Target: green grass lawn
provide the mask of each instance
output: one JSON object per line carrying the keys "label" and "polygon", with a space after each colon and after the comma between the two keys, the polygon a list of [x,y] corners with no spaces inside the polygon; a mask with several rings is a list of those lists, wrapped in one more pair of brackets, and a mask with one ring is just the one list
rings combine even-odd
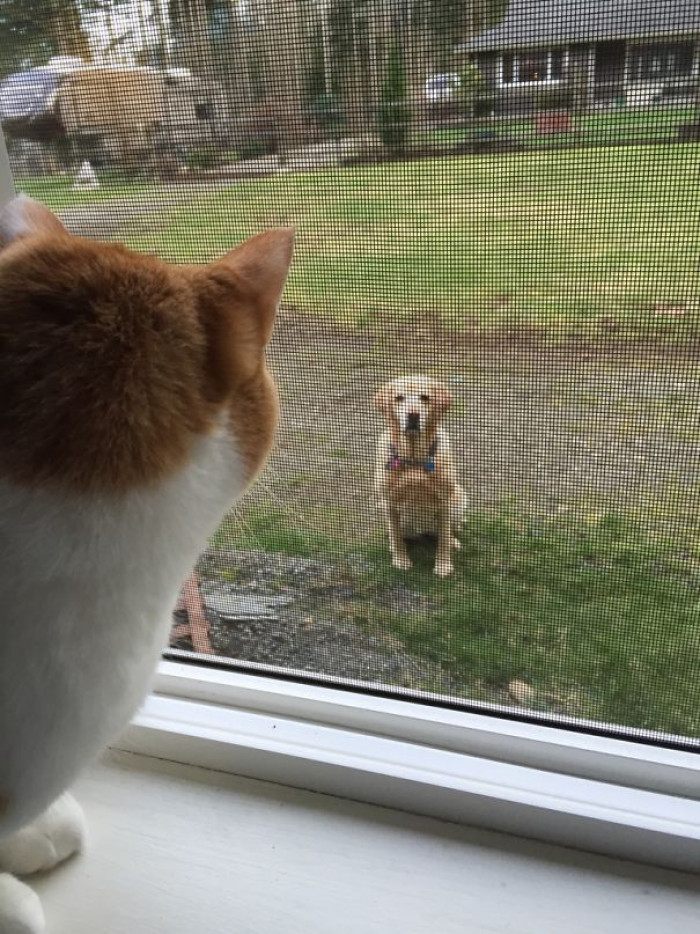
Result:
{"label": "green grass lawn", "polygon": [[[671,539],[650,533],[642,524],[615,512],[537,519],[509,510],[470,513],[462,534],[463,550],[455,555],[455,575],[443,581],[432,575],[433,546],[414,549],[414,569],[406,573],[391,568],[384,536],[339,539],[290,524],[288,511],[278,506],[249,509],[243,524],[232,516],[213,543],[263,549],[329,560],[334,555],[345,574],[345,557],[361,555],[367,570],[353,574],[354,593],[364,593],[368,604],[355,600],[345,611],[369,633],[389,629],[411,650],[444,666],[472,700],[495,700],[516,679],[532,688],[531,708],[636,728],[696,737],[700,735],[700,684],[697,675],[700,652],[700,566]],[[392,613],[378,596],[393,582],[425,595],[427,610]]]}
{"label": "green grass lawn", "polygon": [[99,172],[100,188],[90,191],[73,191],[74,178],[72,174],[21,179],[16,182],[17,189],[47,205],[53,210],[59,211],[69,207],[124,198],[134,198],[152,192],[155,186],[145,181],[138,181],[118,174]]}
{"label": "green grass lawn", "polygon": [[692,313],[700,281],[700,188],[697,184],[698,146],[688,144],[558,151],[442,159],[285,175],[243,183],[198,197],[169,217],[147,237],[132,237],[131,245],[157,252],[174,261],[202,261],[212,258],[243,238],[269,225],[294,224],[298,231],[298,252],[286,297],[304,310],[321,312],[357,324],[369,324],[383,311],[404,314],[429,310],[440,313],[451,326],[515,324],[519,322],[582,326],[610,317],[637,326],[666,321],[655,317],[656,306],[677,306]]}
{"label": "green grass lawn", "polygon": [[[491,130],[504,138],[511,138],[527,144],[542,147],[559,146],[569,140],[588,145],[602,144],[619,141],[665,140],[674,141],[677,137],[678,126],[695,118],[695,109],[689,106],[657,107],[630,109],[623,108],[600,113],[590,113],[572,116],[572,134],[558,134],[551,136],[538,136],[534,117],[522,118],[495,118],[475,125],[475,130]],[[456,129],[433,130],[425,135],[426,140],[452,145],[471,135],[471,131]]]}
{"label": "green grass lawn", "polygon": [[576,114],[571,117],[571,132],[540,136],[537,132],[535,117],[499,117],[477,122],[469,130],[453,129],[432,130],[423,135],[426,141],[451,146],[465,139],[470,139],[475,132],[486,131],[493,132],[503,138],[545,148],[574,142],[588,146],[616,142],[651,140],[672,142],[676,140],[680,124],[696,119],[694,107],[656,107],[612,110],[601,113]]}

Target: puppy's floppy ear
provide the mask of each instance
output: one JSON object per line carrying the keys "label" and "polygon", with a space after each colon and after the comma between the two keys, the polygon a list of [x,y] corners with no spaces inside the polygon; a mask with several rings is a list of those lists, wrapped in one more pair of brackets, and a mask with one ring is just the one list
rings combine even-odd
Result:
{"label": "puppy's floppy ear", "polygon": [[260,370],[265,348],[271,336],[277,311],[292,260],[294,232],[291,228],[280,228],[257,235],[195,274],[201,318],[207,338],[209,371],[207,377],[212,387],[213,398],[219,400],[229,394],[233,386],[251,377]]}
{"label": "puppy's floppy ear", "polygon": [[57,217],[47,208],[25,195],[19,195],[4,206],[0,211],[0,250],[19,239],[40,234],[52,234],[67,235],[68,233]]}
{"label": "puppy's floppy ear", "polygon": [[441,412],[447,411],[453,400],[452,393],[444,383],[437,381],[433,383],[430,394],[436,408]]}
{"label": "puppy's floppy ear", "polygon": [[377,390],[374,397],[374,403],[380,410],[386,413],[389,412],[394,396],[394,389],[390,384],[386,384]]}

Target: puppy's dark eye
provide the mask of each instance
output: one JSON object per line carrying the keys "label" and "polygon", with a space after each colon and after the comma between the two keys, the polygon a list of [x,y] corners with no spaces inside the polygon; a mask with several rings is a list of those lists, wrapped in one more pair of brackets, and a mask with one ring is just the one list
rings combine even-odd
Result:
{"label": "puppy's dark eye", "polygon": [[395,401],[398,403],[402,402],[405,400],[405,396],[403,394],[399,394],[395,396]]}
{"label": "puppy's dark eye", "polygon": [[430,401],[430,396],[427,394],[422,394],[421,393],[420,398],[421,401],[426,403]]}

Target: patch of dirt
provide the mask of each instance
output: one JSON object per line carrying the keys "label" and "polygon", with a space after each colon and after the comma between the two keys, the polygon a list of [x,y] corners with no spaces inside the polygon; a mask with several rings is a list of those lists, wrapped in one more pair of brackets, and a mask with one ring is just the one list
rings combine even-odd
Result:
{"label": "patch of dirt", "polygon": [[[436,314],[376,321],[370,330],[350,330],[288,311],[282,315],[270,355],[281,393],[282,418],[278,444],[265,478],[252,497],[264,499],[271,492],[287,506],[291,520],[308,524],[320,505],[350,509],[353,530],[377,527],[371,487],[376,445],[383,424],[371,401],[376,388],[391,377],[412,372],[425,372],[445,379],[453,389],[454,403],[447,420],[461,478],[474,508],[514,498],[532,510],[550,512],[580,501],[629,505],[668,489],[695,485],[700,473],[700,341],[692,337],[679,346],[650,335],[631,342],[616,341],[607,334],[555,341],[532,329],[500,333],[450,331]],[[299,478],[292,490],[289,479]]]}
{"label": "patch of dirt", "polygon": [[108,241],[118,240],[122,235],[151,234],[166,227],[172,215],[180,211],[194,199],[213,192],[219,187],[229,187],[231,182],[210,182],[204,183],[188,183],[152,187],[142,193],[125,198],[117,197],[71,206],[58,211],[58,216],[70,232],[79,236]]}

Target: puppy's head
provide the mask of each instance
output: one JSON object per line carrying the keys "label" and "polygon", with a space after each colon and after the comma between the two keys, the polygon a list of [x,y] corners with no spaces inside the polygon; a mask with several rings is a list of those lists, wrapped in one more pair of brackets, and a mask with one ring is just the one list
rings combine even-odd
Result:
{"label": "puppy's head", "polygon": [[416,436],[434,431],[452,400],[451,393],[444,383],[426,376],[416,375],[394,379],[382,386],[375,395],[375,402],[392,426],[400,433],[409,436]]}
{"label": "puppy's head", "polygon": [[52,213],[29,198],[16,198],[0,214],[0,477],[28,484],[47,484],[78,492],[121,492],[163,481],[188,464],[201,437],[225,430],[234,441],[250,481],[262,464],[273,439],[277,418],[276,391],[265,365],[265,354],[291,258],[293,233],[289,230],[270,231],[255,237],[207,267],[177,267],[113,244],[98,243],[71,236]]}

